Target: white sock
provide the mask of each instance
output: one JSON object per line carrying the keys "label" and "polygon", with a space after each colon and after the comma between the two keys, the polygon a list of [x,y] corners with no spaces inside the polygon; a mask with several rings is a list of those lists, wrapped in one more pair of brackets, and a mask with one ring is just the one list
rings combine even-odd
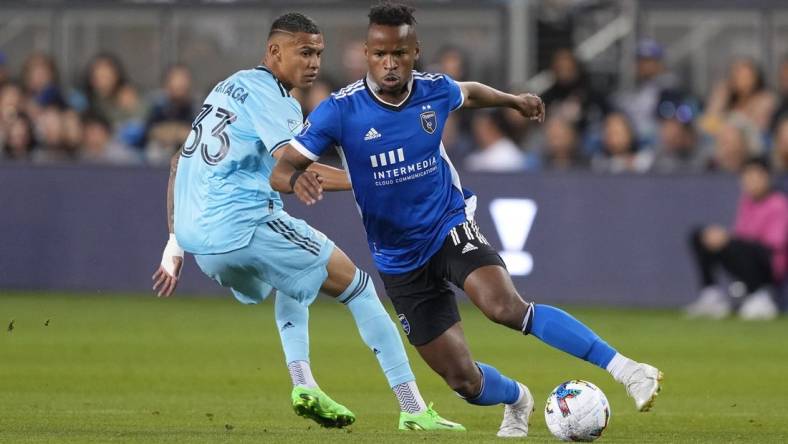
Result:
{"label": "white sock", "polygon": [[392,388],[399,402],[401,411],[413,414],[420,413],[427,410],[427,406],[422,397],[415,381],[410,381],[396,385]]}
{"label": "white sock", "polygon": [[637,368],[638,363],[618,353],[616,354],[606,367],[607,370],[617,382],[621,383],[625,383],[625,382]]}
{"label": "white sock", "polygon": [[514,405],[520,403],[523,399],[525,394],[525,390],[523,390],[523,386],[518,381],[517,383],[519,394],[517,400],[512,404],[510,405]]}
{"label": "white sock", "polygon": [[308,361],[299,360],[288,363],[288,369],[294,386],[304,386],[308,388],[317,388],[318,386],[312,374],[310,365]]}

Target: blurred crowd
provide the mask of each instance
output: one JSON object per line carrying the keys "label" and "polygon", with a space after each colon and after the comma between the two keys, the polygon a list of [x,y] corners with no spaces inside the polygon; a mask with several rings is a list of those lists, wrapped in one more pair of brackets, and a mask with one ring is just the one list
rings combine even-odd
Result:
{"label": "blurred crowd", "polygon": [[[637,46],[636,86],[630,90],[596,90],[589,74],[570,48],[555,50],[550,66],[553,82],[541,95],[547,107],[547,120],[542,124],[531,123],[510,110],[460,111],[451,115],[444,132],[444,145],[458,168],[468,171],[506,172],[587,170],[600,173],[700,173],[709,171],[738,172],[749,157],[766,157],[777,174],[788,170],[788,58],[781,63],[774,88],[767,84],[764,72],[755,60],[744,58],[732,60],[727,71],[722,74],[707,97],[696,97],[665,64],[665,49],[656,40],[642,39]],[[162,165],[187,137],[194,114],[206,91],[195,91],[188,66],[175,65],[168,69],[157,91],[142,91],[127,77],[121,59],[109,53],[96,55],[85,67],[81,82],[76,88],[65,88],[54,59],[43,52],[30,55],[19,73],[9,72],[5,58],[0,52],[0,162],[30,162],[34,163],[73,162],[130,165]],[[343,50],[343,78],[334,81],[324,76],[311,90],[293,94],[301,101],[305,115],[334,90],[363,76],[366,66],[361,42],[352,42]],[[458,81],[467,80],[471,59],[461,47],[445,47],[419,69],[446,73]]]}

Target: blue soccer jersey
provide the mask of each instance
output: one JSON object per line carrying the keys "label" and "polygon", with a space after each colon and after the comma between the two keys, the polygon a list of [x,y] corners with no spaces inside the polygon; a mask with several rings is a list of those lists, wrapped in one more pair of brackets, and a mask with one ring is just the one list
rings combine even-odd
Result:
{"label": "blue soccer jersey", "polygon": [[343,88],[321,103],[309,116],[303,130],[291,143],[297,150],[314,161],[328,148],[338,145],[350,176],[356,201],[360,209],[374,261],[381,272],[392,274],[406,273],[423,265],[438,251],[451,228],[465,220],[465,204],[459,177],[447,155],[441,141],[444,124],[450,112],[462,106],[463,98],[459,85],[446,75],[413,72],[408,98],[396,106],[380,101],[365,79]]}
{"label": "blue soccer jersey", "polygon": [[184,144],[178,166],[175,184],[175,234],[180,245],[187,251],[194,254],[215,254],[235,250],[248,245],[258,224],[277,218],[283,209],[280,194],[270,188],[269,177],[275,162],[271,154],[289,141],[302,127],[302,112],[299,104],[267,68],[261,66],[254,69],[239,71],[216,85],[206,99],[192,126],[192,130]]}

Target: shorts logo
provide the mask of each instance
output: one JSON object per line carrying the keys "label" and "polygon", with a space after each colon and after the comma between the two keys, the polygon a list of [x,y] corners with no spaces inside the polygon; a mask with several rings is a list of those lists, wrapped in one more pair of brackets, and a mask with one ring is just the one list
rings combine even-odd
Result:
{"label": "shorts logo", "polygon": [[421,113],[420,117],[421,125],[424,130],[425,131],[430,134],[434,133],[437,127],[437,120],[435,111],[427,111]]}
{"label": "shorts logo", "polygon": [[410,325],[404,314],[398,314],[398,319],[399,319],[402,326],[404,332],[405,332],[406,336],[409,335],[411,328],[410,330]]}

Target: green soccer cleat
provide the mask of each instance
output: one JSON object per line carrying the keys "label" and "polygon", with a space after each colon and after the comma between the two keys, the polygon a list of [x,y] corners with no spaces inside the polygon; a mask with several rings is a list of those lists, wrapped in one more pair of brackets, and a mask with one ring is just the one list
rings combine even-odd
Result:
{"label": "green soccer cleat", "polygon": [[336,402],[318,388],[309,388],[301,386],[295,386],[291,394],[293,409],[297,415],[313,420],[322,426],[328,428],[341,428],[350,425],[355,422],[355,415],[348,409],[344,406]]}
{"label": "green soccer cleat", "polygon": [[427,410],[418,414],[412,414],[401,411],[399,422],[399,430],[434,431],[438,430],[457,431],[466,431],[463,425],[442,418],[436,411],[432,409],[432,403],[430,403]]}

